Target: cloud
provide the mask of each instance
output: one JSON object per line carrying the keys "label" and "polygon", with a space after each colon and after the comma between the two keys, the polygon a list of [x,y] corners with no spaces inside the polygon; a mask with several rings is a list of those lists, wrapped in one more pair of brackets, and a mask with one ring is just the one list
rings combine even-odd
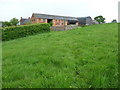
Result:
{"label": "cloud", "polygon": [[59,15],[72,16],[76,17],[91,16],[93,18],[98,15],[103,15],[109,23],[113,19],[117,19],[118,13],[118,9],[117,11],[118,5],[118,0],[0,0],[0,11],[2,12],[0,16],[0,21],[10,20],[11,18],[15,17],[19,19],[21,18],[19,17],[28,17],[32,15],[32,13],[39,13],[52,14]]}

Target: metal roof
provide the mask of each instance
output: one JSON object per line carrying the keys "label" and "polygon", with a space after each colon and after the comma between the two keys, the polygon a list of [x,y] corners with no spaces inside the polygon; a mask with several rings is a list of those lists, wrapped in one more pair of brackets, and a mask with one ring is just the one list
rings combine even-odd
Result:
{"label": "metal roof", "polygon": [[93,19],[89,16],[87,17],[78,17],[76,18],[80,21],[81,20],[82,21],[86,21],[87,18]]}
{"label": "metal roof", "polygon": [[78,21],[78,19],[74,17],[67,16],[63,16],[53,15],[44,14],[34,13],[32,14],[35,15],[36,18],[41,18],[52,19],[56,19],[69,20],[73,20]]}

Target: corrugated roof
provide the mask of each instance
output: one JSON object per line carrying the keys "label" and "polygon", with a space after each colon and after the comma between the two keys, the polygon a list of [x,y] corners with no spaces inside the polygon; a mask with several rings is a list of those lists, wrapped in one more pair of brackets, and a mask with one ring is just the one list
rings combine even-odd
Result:
{"label": "corrugated roof", "polygon": [[88,18],[89,18],[93,19],[89,16],[87,17],[77,17],[78,20],[84,20]]}
{"label": "corrugated roof", "polygon": [[57,19],[68,20],[76,20],[77,22],[77,18],[73,17],[65,16],[51,15],[45,14],[34,13],[32,13],[36,16],[34,17],[41,18],[53,19]]}

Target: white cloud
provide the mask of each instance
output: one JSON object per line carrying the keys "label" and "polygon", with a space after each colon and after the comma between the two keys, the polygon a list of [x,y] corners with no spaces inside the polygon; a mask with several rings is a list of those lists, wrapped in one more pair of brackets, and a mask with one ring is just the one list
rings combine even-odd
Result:
{"label": "white cloud", "polygon": [[0,21],[10,20],[11,18],[15,17],[19,19],[21,18],[19,17],[26,17],[26,18],[32,15],[32,13],[40,13],[51,14],[60,15],[71,16],[78,17],[87,16],[91,16],[93,18],[98,15],[103,15],[106,19],[109,22],[113,20],[113,19],[117,19],[118,15],[118,1],[120,0],[0,0],[0,9],[1,13],[0,14]]}

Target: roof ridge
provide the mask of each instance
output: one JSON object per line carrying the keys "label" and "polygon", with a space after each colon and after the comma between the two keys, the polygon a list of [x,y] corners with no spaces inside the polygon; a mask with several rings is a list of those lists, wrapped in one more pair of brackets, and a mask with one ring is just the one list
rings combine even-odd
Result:
{"label": "roof ridge", "polygon": [[67,16],[58,15],[46,14],[38,13],[34,13],[32,14],[44,15],[54,16],[65,17],[75,18],[77,17]]}

